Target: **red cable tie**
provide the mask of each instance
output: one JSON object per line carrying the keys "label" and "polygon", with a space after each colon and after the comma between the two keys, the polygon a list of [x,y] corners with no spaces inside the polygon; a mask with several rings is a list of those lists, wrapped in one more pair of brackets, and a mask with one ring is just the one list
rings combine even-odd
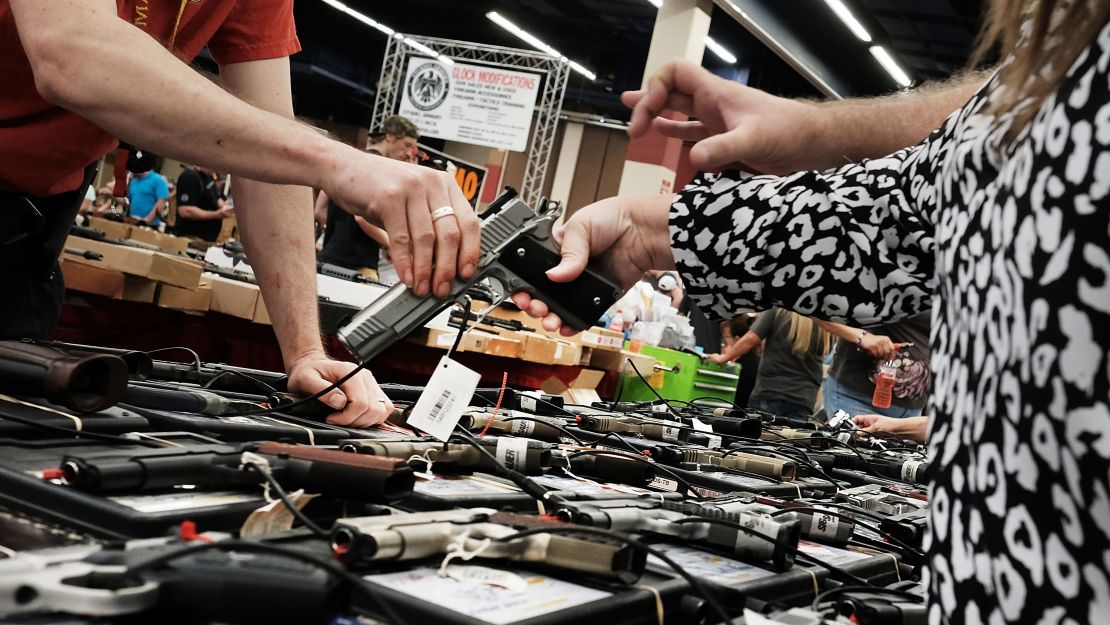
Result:
{"label": "red cable tie", "polygon": [[197,541],[208,543],[212,542],[210,538],[198,534],[196,523],[190,520],[185,520],[179,525],[178,536],[181,540],[188,542]]}
{"label": "red cable tie", "polygon": [[41,479],[46,480],[62,479],[64,475],[64,470],[59,468],[55,469],[44,469],[41,473]]}
{"label": "red cable tie", "polygon": [[479,434],[479,438],[484,437],[488,431],[493,422],[496,418],[502,403],[507,384],[508,373],[504,371],[503,378],[498,398],[494,407],[494,409],[489,419]]}

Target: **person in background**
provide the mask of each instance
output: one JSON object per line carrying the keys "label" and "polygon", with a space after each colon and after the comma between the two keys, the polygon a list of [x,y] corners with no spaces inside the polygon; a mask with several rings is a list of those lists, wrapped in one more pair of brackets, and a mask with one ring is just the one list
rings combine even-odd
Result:
{"label": "person in background", "polygon": [[928,416],[913,416],[901,418],[894,418],[876,414],[866,414],[853,417],[853,422],[860,432],[871,433],[886,433],[912,440],[921,443],[927,442],[928,436]]}
{"label": "person in background", "polygon": [[83,215],[92,211],[93,205],[96,199],[96,193],[91,184],[86,190],[81,205],[78,212]]}
{"label": "person in background", "polygon": [[716,363],[731,362],[753,350],[762,342],[764,347],[757,378],[748,403],[751,408],[799,423],[806,423],[813,414],[823,375],[823,359],[832,346],[832,337],[811,319],[795,313],[776,308],[762,313],[750,329],[723,354],[712,354],[708,357]]}
{"label": "person in background", "polygon": [[[326,192],[322,190],[316,198],[315,212],[318,216],[326,211],[326,222],[322,248],[317,256],[319,261],[358,271],[365,277],[376,280],[380,278],[379,270],[383,261],[391,268],[389,284],[397,282],[397,273],[387,259],[389,239],[384,230],[372,225],[361,217],[352,215],[330,200]],[[393,115],[385,119],[380,130],[371,136],[366,152],[395,160],[409,162],[420,134],[415,124],[403,116]]]}
{"label": "person in background", "polygon": [[174,228],[176,234],[195,237],[213,243],[217,241],[225,218],[233,215],[233,207],[221,197],[219,179],[216,173],[201,167],[185,167],[177,178],[177,218]]}
{"label": "person in background", "polygon": [[157,157],[148,151],[135,150],[128,159],[127,169],[133,174],[128,186],[128,195],[131,217],[157,228],[161,223],[160,215],[166,205],[166,200],[171,197],[166,180],[160,173],[153,171]]}
{"label": "person in background", "polygon": [[[735,361],[740,367],[736,393],[733,403],[741,407],[747,407],[757,378],[762,352],[762,342],[759,342],[755,347],[738,356]],[[720,327],[722,353],[727,353],[733,345],[748,333],[757,316],[746,314],[721,322]]]}
{"label": "person in background", "polygon": [[[819,322],[826,330],[839,337],[829,372],[824,384],[824,405],[827,416],[842,410],[853,416],[864,414],[877,414],[898,418],[919,415],[923,412],[931,382],[929,341],[930,313],[923,313],[896,323],[879,326],[864,330],[837,323]],[[892,362],[896,371],[890,407],[884,408],[873,405],[877,368],[883,362]]]}

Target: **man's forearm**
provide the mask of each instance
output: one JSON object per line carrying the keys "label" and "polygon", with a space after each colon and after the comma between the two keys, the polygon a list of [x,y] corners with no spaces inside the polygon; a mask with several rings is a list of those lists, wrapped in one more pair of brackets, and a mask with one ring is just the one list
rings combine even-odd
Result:
{"label": "man's forearm", "polygon": [[[179,160],[198,164],[260,180],[323,187],[323,178],[345,151],[357,153],[354,149],[328,139],[288,118],[260,110],[225,92],[168,53],[157,41],[118,17],[112,0],[51,0],[11,0],[11,6],[40,91],[49,100],[75,112],[126,141]],[[144,92],[139,110],[131,93]]]}
{"label": "man's forearm", "polygon": [[178,216],[193,220],[209,220],[222,219],[218,211],[210,211],[202,209],[196,206],[188,205],[178,205],[177,212]]}
{"label": "man's forearm", "polygon": [[970,72],[941,83],[927,84],[911,92],[876,98],[824,102],[818,105],[822,120],[820,131],[815,139],[826,143],[831,160],[825,166],[830,168],[871,158],[879,158],[920,142],[942,123],[947,116],[967,103],[974,94],[990,76],[990,72]]}
{"label": "man's forearm", "polygon": [[284,187],[239,177],[233,191],[242,238],[276,334],[287,371],[298,359],[317,353],[323,354],[318,319],[318,305],[311,206],[312,202],[311,191],[305,187]]}

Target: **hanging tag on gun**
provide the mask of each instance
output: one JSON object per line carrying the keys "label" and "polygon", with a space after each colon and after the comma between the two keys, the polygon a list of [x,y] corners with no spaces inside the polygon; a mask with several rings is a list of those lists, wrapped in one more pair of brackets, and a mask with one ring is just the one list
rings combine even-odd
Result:
{"label": "hanging tag on gun", "polygon": [[481,375],[444,356],[437,365],[434,373],[412,410],[408,425],[424,431],[442,441],[447,441],[468,406],[480,379]]}

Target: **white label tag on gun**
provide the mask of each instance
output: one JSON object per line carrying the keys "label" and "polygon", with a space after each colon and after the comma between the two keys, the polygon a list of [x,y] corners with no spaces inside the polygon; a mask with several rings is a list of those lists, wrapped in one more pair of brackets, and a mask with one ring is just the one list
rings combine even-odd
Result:
{"label": "white label tag on gun", "polygon": [[416,403],[408,420],[409,425],[424,431],[442,441],[447,441],[468,406],[480,380],[481,375],[444,356],[437,365],[423,392]]}

